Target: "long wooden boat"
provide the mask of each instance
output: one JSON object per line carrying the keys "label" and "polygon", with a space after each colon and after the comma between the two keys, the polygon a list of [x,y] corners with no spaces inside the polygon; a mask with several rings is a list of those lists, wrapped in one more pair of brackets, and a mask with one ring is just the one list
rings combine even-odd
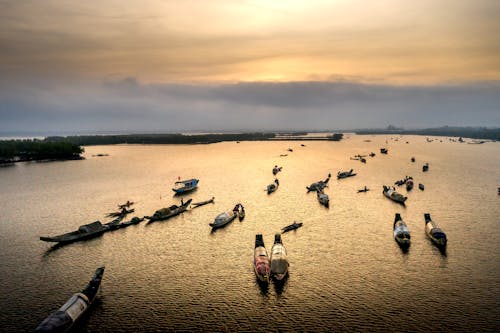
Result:
{"label": "long wooden boat", "polygon": [[190,204],[194,207],[192,208],[196,208],[210,203],[214,203],[214,201],[215,197],[212,197],[211,199],[204,201]]}
{"label": "long wooden boat", "polygon": [[439,247],[446,247],[447,243],[447,239],[446,235],[432,219],[429,213],[425,213],[424,215],[425,223],[425,228],[427,236]]}
{"label": "long wooden boat", "polygon": [[100,235],[109,230],[109,226],[103,225],[100,221],[96,221],[89,224],[86,224],[79,227],[78,230],[68,233],[52,237],[40,237],[40,240],[48,242],[69,243],[73,242],[92,238]]}
{"label": "long wooden boat", "polygon": [[123,228],[125,228],[131,225],[135,225],[140,223],[140,222],[144,221],[145,218],[133,217],[131,220],[123,222],[119,224],[118,225],[118,229]]}
{"label": "long wooden boat", "polygon": [[193,199],[189,199],[189,200],[185,202],[181,201],[181,205],[180,206],[176,205],[173,205],[169,207],[158,210],[151,216],[145,216],[144,218],[149,219],[148,223],[151,223],[157,221],[162,221],[178,215],[186,211]]}
{"label": "long wooden boat", "polygon": [[282,233],[285,233],[290,231],[295,230],[301,227],[304,224],[301,222],[294,222],[294,223],[282,228]]}
{"label": "long wooden boat", "polygon": [[182,194],[193,191],[193,190],[197,188],[199,180],[194,178],[192,179],[184,180],[175,182],[174,187],[171,189],[177,194]]}
{"label": "long wooden boat", "polygon": [[328,176],[324,181],[320,181],[310,184],[312,185],[306,186],[306,189],[309,191],[307,192],[314,191],[322,190],[329,185],[328,184],[328,183],[331,177],[331,174],[328,174]]}
{"label": "long wooden boat", "polygon": [[208,224],[214,229],[222,228],[234,220],[237,216],[237,211],[233,210],[229,210],[231,211],[224,212],[216,216],[213,223]]}
{"label": "long wooden boat", "polygon": [[384,185],[383,188],[383,194],[388,198],[394,201],[399,203],[404,204],[407,199],[408,198],[399,193],[394,190],[394,189]]}
{"label": "long wooden boat", "polygon": [[279,281],[283,280],[288,274],[289,263],[287,257],[287,253],[286,249],[283,244],[281,238],[281,234],[277,233],[279,234],[275,234],[275,238],[273,246],[271,250],[270,261],[270,269],[272,277]]}
{"label": "long wooden boat", "polygon": [[106,216],[109,217],[122,217],[126,216],[126,215],[134,212],[136,210],[134,209],[130,209],[128,210],[124,208],[121,211],[113,212],[107,214]]}
{"label": "long wooden boat", "polygon": [[270,274],[270,264],[268,254],[264,244],[263,238],[261,234],[257,234],[255,239],[254,258],[253,265],[255,274],[259,281],[267,283],[269,282]]}
{"label": "long wooden boat", "polygon": [[408,248],[410,245],[410,239],[411,239],[409,230],[407,226],[403,220],[402,219],[399,213],[396,213],[394,222],[393,227],[393,231],[394,237],[397,243],[403,248]]}
{"label": "long wooden boat", "polygon": [[356,173],[353,173],[353,169],[349,170],[351,171],[340,172],[340,170],[337,175],[337,179],[341,179],[351,177],[356,175]]}
{"label": "long wooden boat", "polygon": [[35,331],[39,333],[68,332],[90,307],[94,301],[99,290],[104,272],[105,267],[100,267],[95,271],[94,275],[88,284],[87,287],[80,292],[75,294],[58,310],[50,315],[42,321]]}

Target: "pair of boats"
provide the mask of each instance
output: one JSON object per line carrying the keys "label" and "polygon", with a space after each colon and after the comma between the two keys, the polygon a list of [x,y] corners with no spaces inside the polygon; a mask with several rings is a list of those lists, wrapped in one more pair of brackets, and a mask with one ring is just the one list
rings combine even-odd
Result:
{"label": "pair of boats", "polygon": [[244,207],[241,203],[237,203],[233,209],[234,210],[227,211],[220,214],[215,218],[214,222],[210,223],[209,226],[211,226],[213,230],[224,227],[225,226],[231,222],[232,222],[237,216],[241,222],[244,218],[245,216],[245,211]]}
{"label": "pair of boats", "polygon": [[266,249],[262,234],[257,234],[255,240],[254,259],[253,263],[254,267],[254,271],[259,281],[266,283],[268,283],[271,277],[279,281],[284,280],[288,273],[289,264],[286,249],[283,244],[281,238],[281,234],[275,234],[274,244],[271,249],[271,254],[269,257]]}
{"label": "pair of boats", "polygon": [[342,179],[355,176],[356,175],[358,175],[352,171],[354,170],[352,168],[351,170],[342,172],[340,170],[337,175],[337,179]]}
{"label": "pair of boats", "polygon": [[270,194],[274,192],[278,189],[279,185],[279,180],[277,179],[275,179],[273,183],[269,184],[266,189],[267,190],[267,194]]}
{"label": "pair of boats", "polygon": [[384,184],[383,189],[383,194],[388,198],[396,202],[404,205],[406,200],[407,200],[407,197],[404,196],[396,191],[394,187],[385,186]]}
{"label": "pair of boats", "polygon": [[144,217],[150,221],[147,223],[152,223],[152,222],[165,220],[178,215],[186,211],[193,199],[189,199],[189,200],[185,202],[181,200],[181,206],[175,205],[158,210],[151,216],[146,216]]}
{"label": "pair of boats", "polygon": [[[432,219],[429,213],[424,213],[425,226],[425,230],[426,234],[431,240],[434,244],[441,248],[445,247],[447,243],[447,239],[446,235]],[[394,237],[397,243],[404,249],[406,249],[410,246],[411,238],[409,230],[406,224],[401,217],[400,213],[396,213],[394,222],[393,227],[393,231]]]}
{"label": "pair of boats", "polygon": [[85,289],[78,293],[75,293],[63,306],[43,320],[35,330],[35,332],[40,333],[68,332],[73,326],[88,310],[94,301],[100,287],[104,272],[105,267],[100,267],[95,272]]}
{"label": "pair of boats", "polygon": [[173,188],[172,189],[177,195],[184,194],[192,191],[196,189],[198,185],[199,181],[200,180],[192,178],[194,179],[182,180],[176,181]]}

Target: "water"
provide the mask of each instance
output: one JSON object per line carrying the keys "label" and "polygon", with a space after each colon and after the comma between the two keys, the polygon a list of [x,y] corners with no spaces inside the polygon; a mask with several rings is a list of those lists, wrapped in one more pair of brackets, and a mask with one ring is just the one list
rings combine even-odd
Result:
{"label": "water", "polygon": [[[320,331],[494,331],[500,326],[500,252],[498,248],[500,207],[497,186],[500,179],[500,143],[470,145],[436,140],[428,144],[423,137],[405,137],[396,142],[385,136],[351,136],[340,142],[294,142],[230,142],[208,145],[127,145],[86,147],[86,160],[48,163],[24,163],[0,169],[0,312],[1,332],[32,331],[48,314],[61,306],[71,295],[84,287],[97,267],[105,265],[106,269],[98,301],[79,327],[82,332],[197,331],[221,332]],[[134,200],[137,216],[150,215],[157,209],[179,202],[170,189],[179,176],[200,178],[199,189],[190,196],[196,202],[215,197],[215,203],[198,208],[165,222],[145,223],[108,233],[99,238],[54,249],[37,238],[42,235],[54,235],[75,230],[79,225],[98,220],[108,222],[103,214],[115,210],[118,203]],[[258,286],[252,267],[255,233],[262,233],[269,251],[275,233],[295,220],[303,221],[304,227],[282,236],[290,258],[290,275],[283,287],[271,283],[267,289]],[[417,183],[425,183],[425,191],[414,190],[409,194],[406,208],[390,201],[381,194],[382,184],[390,184],[411,174]],[[358,176],[338,181],[333,177],[326,191],[332,201],[329,209],[320,206],[314,193],[306,194],[306,185],[352,167]],[[428,211],[447,234],[449,242],[446,254],[442,254],[425,236],[423,215]],[[246,218],[212,234],[208,225],[220,212],[232,208],[239,201],[246,207]],[[412,244],[408,253],[403,253],[393,239],[392,226],[395,212],[401,213],[412,234]],[[265,191],[266,185],[273,181],[272,166],[283,166],[279,190],[268,196]],[[367,154],[372,151],[378,154],[365,164],[348,159],[355,154]],[[430,172],[421,173],[423,162],[430,162]],[[389,155],[379,155],[380,147],[388,147]],[[366,193],[357,193],[365,184],[372,190]],[[91,157],[99,153],[111,154],[106,157]],[[414,155],[417,163],[409,162]]]}

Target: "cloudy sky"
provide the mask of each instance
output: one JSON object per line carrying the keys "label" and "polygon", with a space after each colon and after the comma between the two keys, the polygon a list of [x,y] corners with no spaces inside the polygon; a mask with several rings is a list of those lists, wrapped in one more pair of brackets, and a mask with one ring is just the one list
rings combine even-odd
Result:
{"label": "cloudy sky", "polygon": [[392,124],[408,127],[451,125],[500,126],[500,0],[428,0],[412,1],[390,0],[366,1],[354,0],[306,1],[203,0],[193,1],[144,0],[134,1],[0,0],[0,132],[27,131],[49,132],[150,131],[162,132],[191,131],[301,129],[344,129],[366,127],[382,127]]}

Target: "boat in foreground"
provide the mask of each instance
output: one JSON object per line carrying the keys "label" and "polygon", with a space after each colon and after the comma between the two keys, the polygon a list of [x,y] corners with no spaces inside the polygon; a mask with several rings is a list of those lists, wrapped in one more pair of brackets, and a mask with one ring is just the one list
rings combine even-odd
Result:
{"label": "boat in foreground", "polygon": [[424,216],[425,222],[425,230],[428,237],[439,247],[445,247],[447,243],[447,239],[446,235],[431,218],[430,214],[425,212]]}
{"label": "boat in foreground", "polygon": [[287,276],[288,272],[289,263],[287,257],[287,253],[281,239],[281,234],[275,234],[275,238],[273,246],[271,250],[270,261],[270,266],[271,276],[277,280],[280,281],[284,279]]}
{"label": "boat in foreground", "polygon": [[294,223],[282,228],[282,233],[284,233],[288,232],[292,230],[295,230],[299,228],[304,224],[300,222],[294,222]]}
{"label": "boat in foreground", "polygon": [[40,237],[40,240],[48,242],[69,243],[77,241],[89,239],[100,235],[109,230],[110,226],[104,225],[99,221],[96,221],[91,223],[80,226],[78,230],[68,233],[52,237]]}
{"label": "boat in foreground", "polygon": [[92,278],[85,289],[78,293],[76,293],[57,311],[51,314],[44,320],[40,324],[35,331],[40,333],[57,332],[68,332],[76,321],[87,311],[95,299],[101,283],[105,267],[100,267],[95,272]]}
{"label": "boat in foreground", "polygon": [[225,226],[234,220],[237,216],[238,215],[237,210],[233,210],[225,212],[224,212],[218,215],[217,216],[212,223],[208,224],[213,228],[211,229],[217,229]]}
{"label": "boat in foreground", "polygon": [[337,175],[337,179],[341,179],[351,177],[356,175],[356,173],[353,173],[353,169],[349,170],[351,171],[340,172],[340,170]]}
{"label": "boat in foreground", "polygon": [[260,281],[268,283],[270,275],[270,264],[268,254],[264,244],[263,238],[261,234],[257,234],[255,240],[254,259],[253,263],[254,269],[256,276]]}
{"label": "boat in foreground", "polygon": [[383,188],[383,194],[388,198],[394,201],[399,203],[404,204],[407,199],[408,198],[399,193],[395,191],[395,189],[384,185]]}
{"label": "boat in foreground", "polygon": [[393,227],[393,231],[394,237],[397,243],[403,248],[408,248],[410,245],[410,238],[411,240],[409,229],[408,229],[406,224],[405,223],[402,219],[399,213],[396,213],[394,222]]}
{"label": "boat in foreground", "polygon": [[177,194],[183,194],[192,191],[197,188],[199,180],[197,179],[189,179],[187,180],[182,180],[175,182],[174,186],[175,187],[171,189]]}
{"label": "boat in foreground", "polygon": [[185,202],[181,201],[181,206],[173,205],[167,208],[163,208],[159,210],[158,210],[151,216],[146,216],[144,217],[150,221],[147,223],[152,223],[152,222],[165,220],[180,214],[187,210],[188,207],[192,200],[193,199],[189,199],[189,200]]}

